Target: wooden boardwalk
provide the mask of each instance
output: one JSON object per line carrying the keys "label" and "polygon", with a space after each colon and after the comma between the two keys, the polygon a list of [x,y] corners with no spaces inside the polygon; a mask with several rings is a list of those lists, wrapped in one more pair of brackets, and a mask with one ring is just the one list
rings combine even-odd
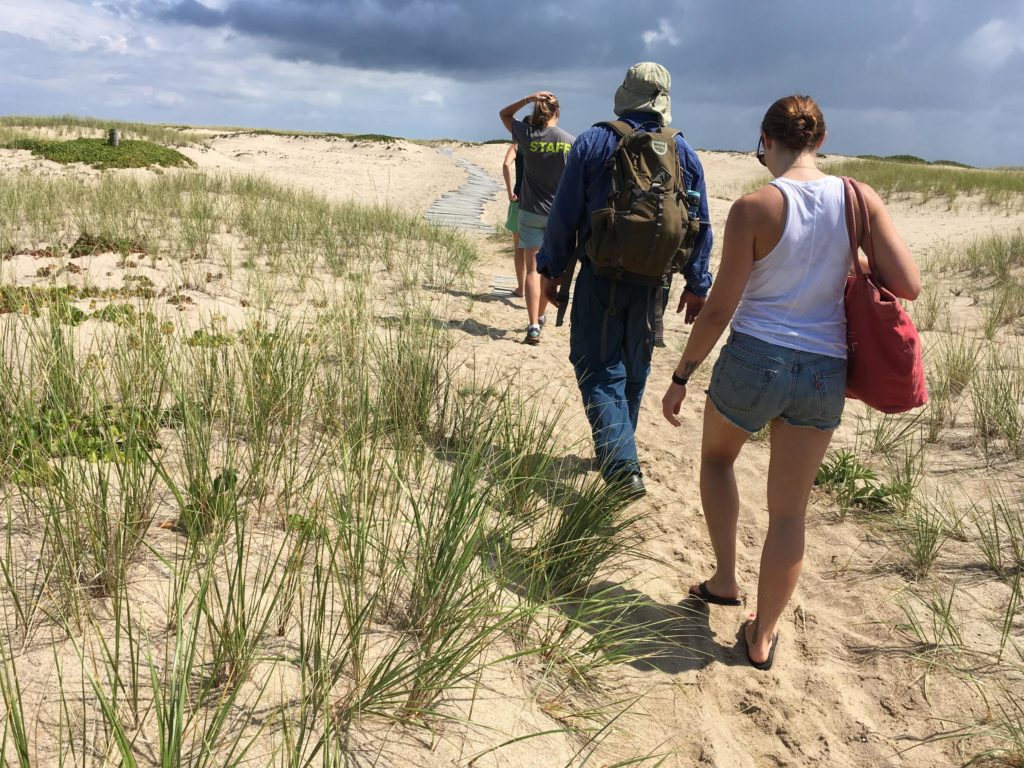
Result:
{"label": "wooden boardwalk", "polygon": [[502,185],[480,167],[454,155],[450,149],[444,148],[438,150],[443,155],[453,157],[456,163],[468,173],[469,179],[455,191],[445,193],[430,206],[425,215],[426,220],[439,225],[459,228],[477,232],[490,233],[494,231],[494,223],[485,223],[482,219],[484,205],[495,197]]}

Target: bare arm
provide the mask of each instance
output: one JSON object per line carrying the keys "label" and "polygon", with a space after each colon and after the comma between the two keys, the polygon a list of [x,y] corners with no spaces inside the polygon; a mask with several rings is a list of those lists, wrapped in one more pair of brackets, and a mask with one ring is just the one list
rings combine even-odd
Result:
{"label": "bare arm", "polygon": [[512,127],[512,122],[516,113],[523,107],[530,103],[540,100],[554,97],[552,93],[545,91],[539,91],[530,95],[508,105],[499,112],[499,116],[506,129],[511,133]]}
{"label": "bare arm", "polygon": [[[709,354],[732,318],[753,269],[756,233],[764,213],[759,204],[746,197],[734,203],[726,221],[722,256],[719,270],[706,303],[696,319],[689,335],[685,349],[675,370],[677,376],[688,379]],[[675,426],[680,426],[677,416],[687,388],[673,383],[663,398],[663,414]]]}
{"label": "bare arm", "polygon": [[687,376],[706,358],[731,320],[753,268],[755,231],[760,214],[755,204],[746,198],[741,198],[732,206],[726,222],[721,263],[710,294],[689,335],[685,350],[676,369],[678,375]]}
{"label": "bare arm", "polygon": [[506,153],[503,163],[503,175],[509,201],[513,202],[517,199],[514,193],[513,172],[517,150],[516,144],[511,144]]}
{"label": "bare arm", "polygon": [[[856,181],[867,204],[876,264],[882,284],[898,297],[911,300],[917,297],[921,289],[920,269],[896,229],[881,198],[870,186]],[[862,266],[866,260],[862,257]]]}

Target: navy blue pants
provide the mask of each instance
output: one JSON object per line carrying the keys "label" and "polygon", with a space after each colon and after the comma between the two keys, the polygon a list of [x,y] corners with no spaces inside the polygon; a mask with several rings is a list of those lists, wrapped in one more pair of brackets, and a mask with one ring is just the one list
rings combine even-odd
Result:
{"label": "navy blue pants", "polygon": [[655,303],[661,300],[660,289],[613,281],[596,275],[585,259],[578,275],[571,309],[570,356],[594,440],[596,456],[603,476],[610,480],[621,474],[640,473],[634,436],[641,402],[650,368],[654,333]]}

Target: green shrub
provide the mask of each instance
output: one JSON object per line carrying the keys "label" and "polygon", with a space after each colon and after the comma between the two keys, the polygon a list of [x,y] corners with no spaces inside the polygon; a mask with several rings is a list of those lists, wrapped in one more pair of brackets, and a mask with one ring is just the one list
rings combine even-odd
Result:
{"label": "green shrub", "polygon": [[102,139],[79,138],[68,141],[46,141],[35,139],[17,139],[9,143],[10,148],[27,150],[38,156],[59,163],[84,163],[100,169],[115,168],[135,168],[156,166],[173,167],[193,166],[193,162],[176,150],[141,140],[123,140],[116,148]]}
{"label": "green shrub", "polygon": [[134,323],[137,316],[136,310],[132,305],[111,303],[98,310],[94,316],[98,320],[109,322],[119,325]]}
{"label": "green shrub", "polygon": [[905,505],[898,483],[881,483],[875,471],[860,462],[854,454],[847,450],[829,451],[816,476],[815,484],[831,491],[835,496],[840,508],[840,518],[845,517],[846,512],[855,507],[868,512],[895,512]]}

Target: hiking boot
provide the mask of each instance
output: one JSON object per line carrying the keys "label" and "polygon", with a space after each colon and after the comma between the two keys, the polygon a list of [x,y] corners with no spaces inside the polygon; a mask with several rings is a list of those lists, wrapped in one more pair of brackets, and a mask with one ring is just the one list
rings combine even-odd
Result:
{"label": "hiking boot", "polygon": [[526,336],[523,343],[530,345],[539,345],[540,341],[540,335],[541,333],[539,325],[530,325],[527,330]]}
{"label": "hiking boot", "polygon": [[637,500],[646,496],[646,488],[641,475],[637,473],[623,474],[608,480],[607,483],[622,500],[627,503]]}

